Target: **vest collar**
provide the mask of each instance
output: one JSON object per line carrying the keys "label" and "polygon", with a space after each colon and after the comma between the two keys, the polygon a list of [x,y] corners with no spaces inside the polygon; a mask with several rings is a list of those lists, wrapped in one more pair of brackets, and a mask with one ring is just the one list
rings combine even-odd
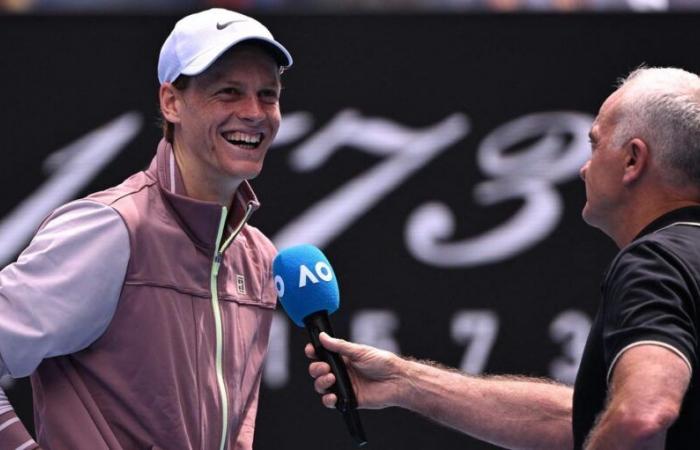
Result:
{"label": "vest collar", "polygon": [[[158,146],[156,155],[147,171],[156,181],[167,204],[172,207],[176,217],[183,228],[197,245],[210,250],[214,247],[223,206],[215,202],[203,201],[187,197],[181,173],[174,157],[172,146],[163,138]],[[256,211],[261,205],[248,181],[244,180],[239,186],[234,197],[233,203],[230,207],[227,219],[227,227],[236,228],[244,218],[245,211],[249,205]]]}

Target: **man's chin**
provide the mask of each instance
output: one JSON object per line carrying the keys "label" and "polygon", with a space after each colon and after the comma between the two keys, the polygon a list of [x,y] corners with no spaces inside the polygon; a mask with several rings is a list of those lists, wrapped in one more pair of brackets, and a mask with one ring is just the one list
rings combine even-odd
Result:
{"label": "man's chin", "polygon": [[601,231],[606,235],[610,236],[608,229],[605,225],[605,221],[600,218],[592,214],[587,205],[582,211],[582,218],[586,224]]}
{"label": "man's chin", "polygon": [[243,178],[247,180],[250,180],[258,177],[262,171],[262,167],[261,166],[259,167],[255,167],[245,171],[242,174]]}
{"label": "man's chin", "polygon": [[230,176],[237,178],[241,180],[251,180],[257,177],[261,173],[262,169],[262,165],[253,164],[249,165],[239,162],[235,167],[230,169],[226,171]]}
{"label": "man's chin", "polygon": [[582,209],[581,214],[581,216],[584,222],[590,225],[591,225],[590,218],[590,213],[588,203],[586,203]]}
{"label": "man's chin", "polygon": [[582,210],[581,215],[582,218],[585,223],[592,227],[596,228],[600,228],[599,222],[592,213],[588,204],[589,203],[587,203]]}
{"label": "man's chin", "polygon": [[259,172],[257,173],[250,174],[244,177],[245,180],[252,180],[258,177],[260,173]]}

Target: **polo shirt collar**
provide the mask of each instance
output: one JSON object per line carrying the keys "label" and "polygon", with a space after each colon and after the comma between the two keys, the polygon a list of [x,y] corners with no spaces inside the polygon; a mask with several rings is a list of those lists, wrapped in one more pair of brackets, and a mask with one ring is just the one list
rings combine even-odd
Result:
{"label": "polo shirt collar", "polygon": [[641,230],[633,240],[636,240],[646,235],[654,232],[678,222],[695,222],[700,223],[700,206],[687,206],[669,212],[657,218]]}

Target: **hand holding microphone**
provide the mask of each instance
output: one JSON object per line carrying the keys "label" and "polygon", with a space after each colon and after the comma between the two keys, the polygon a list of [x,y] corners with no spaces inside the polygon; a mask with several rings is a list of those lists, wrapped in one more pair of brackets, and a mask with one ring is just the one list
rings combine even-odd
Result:
{"label": "hand holding microphone", "polygon": [[[326,334],[320,334],[320,341],[325,348],[341,355],[350,372],[358,402],[358,407],[368,409],[379,409],[394,406],[406,407],[404,400],[407,396],[406,389],[407,384],[405,372],[407,368],[407,361],[390,352],[366,345],[359,344],[332,337]],[[318,393],[322,395],[323,404],[328,407],[335,407],[337,400],[335,394],[329,392],[336,381],[325,376],[331,372],[330,368],[326,363],[319,361],[312,345],[308,343],[305,349],[306,356],[313,361],[309,366],[309,373],[315,380],[314,385]]]}
{"label": "hand holding microphone", "polygon": [[352,438],[358,446],[366,446],[367,440],[357,410],[357,402],[346,367],[340,355],[325,349],[318,338],[321,332],[334,336],[328,316],[339,308],[339,293],[337,280],[328,260],[318,248],[310,245],[302,245],[282,250],[273,261],[273,273],[279,299],[283,307],[294,323],[301,327],[306,327],[317,356],[329,365],[336,381],[332,388],[338,399],[336,407],[342,414]]}

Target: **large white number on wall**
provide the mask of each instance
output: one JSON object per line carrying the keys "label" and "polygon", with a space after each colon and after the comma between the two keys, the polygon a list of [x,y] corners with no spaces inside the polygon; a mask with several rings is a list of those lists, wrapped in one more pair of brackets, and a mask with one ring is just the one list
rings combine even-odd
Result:
{"label": "large white number on wall", "polygon": [[364,117],[357,111],[347,109],[338,113],[332,120],[316,133],[297,146],[290,155],[290,165],[296,172],[307,172],[319,169],[337,152],[352,148],[382,159],[376,164],[329,194],[279,230],[273,239],[278,248],[282,248],[303,243],[310,243],[322,248],[342,233],[373,207],[443,152],[468,134],[470,127],[469,119],[461,113],[454,113],[436,124],[420,129],[410,128],[384,118]]}
{"label": "large white number on wall", "polygon": [[591,325],[588,315],[578,310],[568,310],[559,314],[553,321],[550,326],[550,336],[554,342],[561,344],[563,355],[555,359],[550,365],[550,376],[559,381],[568,384],[574,383]]}
{"label": "large white number on wall", "polygon": [[48,156],[43,165],[50,177],[30,195],[22,200],[8,215],[0,218],[0,267],[12,260],[17,252],[21,250],[45,217],[55,208],[72,199],[94,179],[124,148],[141,131],[144,120],[139,112],[127,112]]}
{"label": "large white number on wall", "polygon": [[451,329],[451,335],[454,341],[460,344],[467,345],[464,355],[460,364],[460,369],[467,373],[476,374],[482,373],[485,367],[499,329],[499,320],[497,316],[493,311],[487,310],[465,310],[457,313],[452,320]]}
{"label": "large white number on wall", "polygon": [[[481,143],[477,152],[478,165],[488,178],[475,186],[473,193],[475,203],[480,206],[479,213],[484,214],[488,207],[507,201],[518,200],[523,204],[508,220],[476,235],[457,240],[455,234],[458,219],[448,205],[438,200],[419,205],[408,219],[405,231],[406,246],[417,259],[427,264],[440,267],[467,267],[502,261],[521,253],[543,240],[556,228],[563,211],[563,202],[555,184],[578,177],[579,168],[589,157],[588,131],[593,117],[586,114],[562,111],[530,114],[507,123],[492,131]],[[515,153],[513,147],[525,144]],[[469,216],[460,220],[469,221]]]}

